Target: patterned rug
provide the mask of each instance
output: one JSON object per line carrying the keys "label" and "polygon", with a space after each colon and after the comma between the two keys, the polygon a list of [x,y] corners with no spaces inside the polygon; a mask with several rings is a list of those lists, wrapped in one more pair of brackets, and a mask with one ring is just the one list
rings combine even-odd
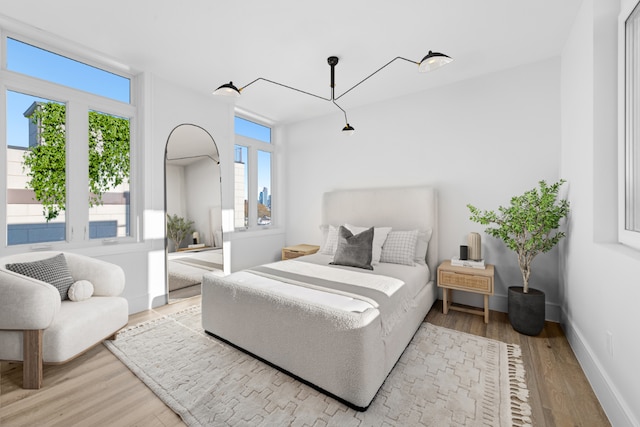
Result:
{"label": "patterned rug", "polygon": [[358,412],[248,355],[206,334],[201,327],[200,310],[198,306],[175,314],[133,326],[119,333],[116,341],[105,341],[105,345],[190,426],[446,426],[522,426],[531,425],[528,391],[519,347],[425,323],[420,328],[377,394],[367,411]]}

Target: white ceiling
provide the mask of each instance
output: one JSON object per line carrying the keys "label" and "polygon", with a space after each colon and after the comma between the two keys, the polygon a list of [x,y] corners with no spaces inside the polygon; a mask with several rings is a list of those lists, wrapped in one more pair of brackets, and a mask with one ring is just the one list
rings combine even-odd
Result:
{"label": "white ceiling", "polygon": [[[331,0],[307,2],[288,0],[247,0],[226,2],[209,0],[112,0],[105,2],[78,0],[48,0],[14,1],[1,0],[0,13],[44,31],[42,38],[60,37],[85,46],[137,71],[143,70],[208,95],[220,85],[232,80],[239,88],[260,76],[324,97],[330,97],[328,56],[340,57],[336,70],[336,97],[398,55],[418,62],[430,50],[446,53],[456,59],[453,63],[432,73],[419,74],[416,66],[404,61],[397,61],[341,99],[338,103],[346,109],[451,83],[479,75],[559,55],[582,0]],[[237,102],[238,107],[276,122],[287,123],[322,115],[343,113],[328,102],[264,82],[258,82],[245,90]]]}

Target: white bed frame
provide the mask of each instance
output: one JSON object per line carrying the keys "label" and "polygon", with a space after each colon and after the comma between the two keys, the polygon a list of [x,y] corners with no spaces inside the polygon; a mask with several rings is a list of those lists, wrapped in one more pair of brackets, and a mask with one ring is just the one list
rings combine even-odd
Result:
{"label": "white bed frame", "polygon": [[337,225],[347,223],[365,226],[390,226],[397,230],[433,229],[427,256],[431,279],[416,298],[417,307],[408,312],[405,318],[396,325],[391,333],[381,339],[379,313],[375,310],[368,310],[364,313],[352,313],[339,323],[331,309],[277,298],[269,294],[246,290],[229,280],[211,275],[204,275],[202,294],[202,327],[210,334],[243,350],[358,410],[365,410],[369,405],[424,319],[437,297],[435,278],[438,256],[437,196],[432,187],[405,187],[400,188],[344,190],[325,193],[323,197],[322,214],[323,223]]}

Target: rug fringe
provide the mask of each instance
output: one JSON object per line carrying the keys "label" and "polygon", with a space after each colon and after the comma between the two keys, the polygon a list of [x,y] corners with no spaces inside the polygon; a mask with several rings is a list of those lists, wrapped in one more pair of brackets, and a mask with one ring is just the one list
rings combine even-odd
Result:
{"label": "rug fringe", "polygon": [[151,326],[164,321],[168,319],[172,319],[176,316],[184,314],[191,313],[195,311],[200,311],[201,308],[200,305],[196,305],[177,312],[162,316],[154,319],[150,319],[133,325],[127,326],[121,329],[117,333],[118,335],[122,333],[127,333],[143,327]]}
{"label": "rug fringe", "polygon": [[507,344],[508,366],[510,388],[511,408],[513,425],[525,427],[532,426],[531,414],[532,414],[531,408],[528,402],[529,392],[525,380],[525,371],[522,359],[522,354],[520,346],[515,344]]}

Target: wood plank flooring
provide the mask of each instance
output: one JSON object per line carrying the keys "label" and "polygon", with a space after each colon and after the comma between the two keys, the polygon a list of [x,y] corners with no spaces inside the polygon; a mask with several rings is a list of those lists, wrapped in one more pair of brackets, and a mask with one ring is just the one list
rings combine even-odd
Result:
{"label": "wood plank flooring", "polygon": [[[0,426],[183,426],[182,420],[160,400],[107,349],[101,344],[67,364],[52,366],[46,365],[44,369],[44,387],[39,390],[22,390],[22,365],[4,362],[0,363]],[[606,426],[610,425],[571,349],[559,325],[547,322],[542,333],[535,338],[519,334],[512,329],[505,313],[490,312],[490,324],[484,324],[482,316],[458,312],[442,315],[442,302],[438,300],[425,319],[430,323],[469,333],[521,345],[530,394],[529,401],[532,407],[534,426]],[[175,312],[200,303],[200,296],[133,315],[128,323],[133,324]]]}

